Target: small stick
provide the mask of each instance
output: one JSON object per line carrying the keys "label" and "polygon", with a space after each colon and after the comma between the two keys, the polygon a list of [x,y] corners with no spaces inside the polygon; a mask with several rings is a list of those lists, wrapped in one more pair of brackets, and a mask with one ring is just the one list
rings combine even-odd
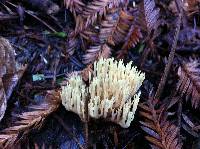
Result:
{"label": "small stick", "polygon": [[85,148],[88,149],[88,145],[89,147],[88,143],[89,145],[88,141],[89,139],[88,130],[88,122],[86,120],[85,125]]}
{"label": "small stick", "polygon": [[52,82],[52,86],[55,86],[56,80],[57,68],[60,61],[60,57],[56,57],[56,59],[54,65],[53,78]]}
{"label": "small stick", "polygon": [[[27,10],[24,10],[25,13],[31,16],[40,22],[48,28],[53,32],[55,33],[56,31],[54,28],[49,25],[44,21],[37,16],[31,11]],[[12,3],[7,1],[7,3],[11,5],[16,8],[18,7]]]}
{"label": "small stick", "polygon": [[88,143],[89,139],[88,125],[89,117],[88,110],[89,96],[86,97],[85,106],[85,148],[88,149],[89,145],[89,141]]}
{"label": "small stick", "polygon": [[84,147],[80,144],[78,140],[74,135],[75,134],[71,133],[70,129],[66,126],[63,120],[56,114],[54,114],[53,117],[62,125],[65,130],[69,135],[70,137],[74,139],[74,140],[77,144],[80,149],[84,149]]}
{"label": "small stick", "polygon": [[175,34],[173,42],[171,51],[170,52],[167,65],[165,67],[164,74],[163,74],[159,84],[158,88],[154,97],[155,99],[159,99],[163,91],[168,75],[170,71],[171,65],[172,65],[175,54],[176,49],[177,45],[177,42],[179,35],[181,23],[182,15],[180,12],[179,15],[177,25]]}
{"label": "small stick", "polygon": [[182,98],[181,97],[177,97],[179,98],[178,111],[177,110],[178,121],[178,129],[179,127],[178,134],[178,140],[180,144],[181,142],[181,138],[180,134],[181,128],[181,123],[182,109]]}

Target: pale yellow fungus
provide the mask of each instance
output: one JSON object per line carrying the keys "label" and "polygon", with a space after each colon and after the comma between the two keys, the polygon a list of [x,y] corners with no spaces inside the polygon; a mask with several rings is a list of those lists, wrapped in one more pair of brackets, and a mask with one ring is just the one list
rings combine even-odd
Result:
{"label": "pale yellow fungus", "polygon": [[72,75],[67,85],[62,87],[61,97],[63,104],[67,110],[72,111],[76,113],[83,119],[85,118],[85,113],[84,109],[85,105],[86,97],[89,99],[88,108],[88,112],[89,116],[96,119],[100,118],[104,118],[108,120],[116,123],[120,125],[125,128],[129,127],[134,117],[135,112],[140,98],[140,91],[138,91],[139,87],[141,86],[144,79],[145,79],[145,74],[138,71],[136,67],[132,67],[132,61],[125,65],[122,60],[116,62],[113,58],[105,59],[101,58],[100,60],[94,63],[94,71],[89,76],[89,87],[87,87],[80,76],[76,75]]}

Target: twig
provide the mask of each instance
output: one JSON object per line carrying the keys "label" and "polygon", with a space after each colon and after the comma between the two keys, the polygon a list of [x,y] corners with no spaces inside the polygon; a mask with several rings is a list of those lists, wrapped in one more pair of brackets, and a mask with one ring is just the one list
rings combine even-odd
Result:
{"label": "twig", "polygon": [[39,21],[47,27],[53,32],[55,33],[57,31],[49,25],[37,16],[33,14],[33,12],[25,10],[25,12],[31,16]]}
{"label": "twig", "polygon": [[60,29],[63,30],[63,28],[61,24],[60,23],[57,18],[51,15],[49,15],[49,16]]}
{"label": "twig", "polygon": [[10,43],[13,47],[21,51],[25,50],[21,47],[12,43]]}
{"label": "twig", "polygon": [[16,13],[12,12],[12,10],[3,3],[5,2],[0,2],[2,6],[6,9],[7,12],[11,15],[15,14]]}
{"label": "twig", "polygon": [[176,7],[178,11],[178,12],[182,14],[183,12],[181,7],[183,6],[181,5],[182,6],[179,5],[183,3],[178,0],[175,0]]}
{"label": "twig", "polygon": [[148,74],[150,74],[158,77],[162,77],[161,76],[160,72],[158,72],[150,70],[143,68],[139,69]]}
{"label": "twig", "polygon": [[177,114],[178,118],[178,126],[179,130],[178,132],[179,140],[178,138],[180,144],[181,142],[180,134],[181,128],[181,123],[182,109],[182,98],[178,97],[179,98],[179,102]]}
{"label": "twig", "polygon": [[144,67],[143,66],[150,52],[150,48],[146,47],[148,48],[145,48],[143,53],[142,54],[140,62],[140,69]]}
{"label": "twig", "polygon": [[[24,12],[31,16],[39,21],[47,27],[53,32],[55,33],[57,31],[49,25],[37,16],[34,14],[33,13],[33,12],[28,10],[24,10]],[[18,7],[16,5],[12,3],[7,1],[7,3],[11,5],[16,8]]]}
{"label": "twig", "polygon": [[85,124],[85,148],[88,149],[89,144],[88,146],[89,143],[88,142],[89,138],[88,140],[89,137],[88,132],[88,121],[86,121]]}
{"label": "twig", "polygon": [[129,145],[132,143],[136,136],[139,136],[140,134],[138,131],[137,133],[133,135],[129,141],[128,141],[126,145],[121,148],[124,149],[128,148],[128,144]]}
{"label": "twig", "polygon": [[71,133],[70,129],[66,126],[64,122],[57,114],[53,114],[53,117],[62,125],[65,130],[69,135],[70,137],[74,139],[74,140],[77,144],[80,149],[84,149],[84,147],[80,144],[78,140],[74,135],[75,134]]}
{"label": "twig", "polygon": [[153,33],[149,35],[148,36],[145,40],[147,43],[146,47],[145,47],[140,60],[140,68],[142,68],[149,54],[152,50],[153,49],[155,48],[153,42],[154,38],[155,38]]}
{"label": "twig", "polygon": [[89,98],[89,94],[86,98],[85,105],[85,148],[88,149],[89,144],[88,146],[89,142],[88,144],[89,139],[89,135],[87,134],[89,134],[88,129],[88,123],[89,119],[88,108]]}
{"label": "twig", "polygon": [[60,61],[60,56],[56,58],[55,62],[54,66],[55,64],[53,74],[52,86],[55,86],[56,80],[57,68]]}
{"label": "twig", "polygon": [[164,72],[164,74],[163,74],[159,84],[158,88],[154,97],[154,98],[159,99],[162,93],[167,79],[171,66],[173,62],[174,57],[177,45],[177,42],[179,35],[181,23],[182,15],[180,12],[179,15],[176,29],[174,38],[171,51],[170,52],[167,65],[166,66]]}
{"label": "twig", "polygon": [[16,19],[20,18],[18,16],[14,15],[2,14],[4,15],[0,15],[0,21],[4,21],[9,20]]}

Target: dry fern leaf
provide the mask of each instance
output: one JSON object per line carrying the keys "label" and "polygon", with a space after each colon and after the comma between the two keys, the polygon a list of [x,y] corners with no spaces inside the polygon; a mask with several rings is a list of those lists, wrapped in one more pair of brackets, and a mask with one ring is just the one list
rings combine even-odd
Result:
{"label": "dry fern leaf", "polygon": [[91,18],[92,18],[98,15],[102,16],[105,12],[106,11],[106,7],[111,8],[118,7],[121,1],[119,0],[94,0],[86,6],[82,14],[83,17],[88,19]]}
{"label": "dry fern leaf", "polygon": [[74,54],[75,50],[77,49],[79,45],[78,44],[78,39],[74,37],[70,37],[72,38],[68,38],[67,43],[66,51],[69,56],[70,54],[70,56]]}
{"label": "dry fern leaf", "polygon": [[100,57],[107,58],[111,55],[111,49],[107,44],[103,44],[101,45],[96,45],[90,46],[90,47],[86,52],[86,53],[83,57],[83,63],[86,64],[92,63],[96,60],[100,58]]}
{"label": "dry fern leaf", "polygon": [[134,17],[132,15],[125,11],[120,10],[120,16],[119,14],[119,10],[117,9],[111,9],[109,13],[107,14],[105,18],[101,23],[100,34],[99,33],[100,42],[103,43],[107,42],[108,43],[112,45],[118,44],[122,42],[125,42],[122,47],[122,50],[119,51],[118,58],[122,58],[128,53],[128,49],[135,46],[139,41],[139,40],[142,36],[142,35],[138,26],[133,25],[134,21]]}
{"label": "dry fern leaf", "polygon": [[[110,48],[107,44],[115,45],[125,41],[126,37],[129,32],[130,27],[131,29],[131,24],[133,24],[133,16],[132,16],[125,11],[120,11],[116,9],[110,9],[105,17],[101,22],[99,32],[99,42],[101,42],[96,44],[98,45],[90,46],[90,47],[87,51],[86,49],[86,53],[83,58],[83,62],[86,64],[92,63],[93,62],[101,56],[105,58],[108,58],[111,53],[111,49]],[[131,44],[129,41],[129,45],[126,46],[128,46]],[[136,39],[134,42],[131,42],[134,43],[135,43]],[[125,45],[124,48],[126,48]],[[120,16],[119,14],[120,12]]]}
{"label": "dry fern leaf", "polygon": [[69,9],[74,15],[74,16],[78,16],[76,15],[79,14],[84,10],[82,9],[86,6],[85,5],[82,1],[83,0],[64,0],[64,4],[68,10]]}
{"label": "dry fern leaf", "polygon": [[83,12],[76,18],[76,27],[75,31],[76,33],[81,31],[85,29],[90,25],[91,25],[95,22],[99,16],[100,18],[104,15],[106,14],[107,8],[112,8],[117,7],[119,6],[121,1],[119,0],[94,0],[88,4],[84,8]]}
{"label": "dry fern leaf", "polygon": [[193,60],[185,64],[182,65],[184,66],[179,67],[178,71],[179,81],[177,85],[177,89],[181,94],[183,96],[185,95],[187,101],[190,97],[191,99],[192,107],[197,108],[199,107],[200,101],[200,70],[199,65],[200,65],[198,61],[197,60]]}
{"label": "dry fern leaf", "polygon": [[113,41],[113,42],[115,45],[125,41],[127,34],[128,34],[132,24],[133,24],[134,18],[133,16],[126,11],[122,10],[121,9],[119,19],[117,23],[116,27],[112,35],[112,39],[109,41]]}
{"label": "dry fern leaf", "polygon": [[125,57],[125,55],[129,54],[128,53],[128,51],[130,48],[134,48],[139,41],[141,37],[142,39],[142,34],[139,28],[134,26],[135,25],[132,25],[130,30],[125,40],[125,42],[122,47],[122,48],[118,53],[118,54],[117,58],[121,59]]}
{"label": "dry fern leaf", "polygon": [[155,110],[156,104],[157,103],[150,101],[148,103],[144,103],[140,105],[141,108],[140,115],[144,117],[145,118],[144,121],[140,122],[142,126],[140,127],[149,135],[145,137],[151,144],[152,149],[153,148],[162,149],[181,149],[182,144],[179,143],[178,136],[178,127],[168,121],[167,120],[167,116],[164,108],[156,109]]}
{"label": "dry fern leaf", "polygon": [[140,24],[142,24],[143,29],[149,33],[150,34],[153,30],[157,30],[158,27],[160,23],[159,20],[159,10],[155,5],[155,1],[153,0],[144,0],[142,5],[140,9],[141,13],[143,16],[138,19]]}
{"label": "dry fern leaf", "polygon": [[119,17],[119,11],[120,10],[112,8],[114,9],[109,9],[106,15],[102,20],[99,25],[94,26],[94,27],[92,26],[88,28],[79,34],[88,41],[91,41],[93,43],[99,43],[103,44],[107,42],[109,43],[113,43],[112,38],[114,31],[116,30],[117,24]]}
{"label": "dry fern leaf", "polygon": [[7,149],[12,148],[26,135],[33,129],[40,129],[45,119],[49,114],[53,112],[59,107],[60,101],[59,102],[60,96],[58,92],[53,92],[53,91],[49,93],[48,93],[46,97],[45,96],[46,101],[39,105],[32,105],[28,107],[29,111],[28,112],[24,112],[19,115],[14,115],[14,118],[12,119],[18,119],[18,120],[14,122],[13,126],[5,129],[0,132],[0,148],[2,148]]}
{"label": "dry fern leaf", "polygon": [[129,33],[128,34],[126,40],[125,38],[125,42],[122,48],[122,50],[126,51],[127,50],[131,48],[136,46],[136,45],[139,41],[140,38],[142,38],[142,34],[139,28],[138,27],[134,27],[134,25],[132,25],[132,26]]}
{"label": "dry fern leaf", "polygon": [[110,9],[105,17],[101,22],[100,27],[100,31],[99,35],[100,43],[102,44],[107,42],[113,45],[114,45],[114,42],[112,38],[115,31],[117,27],[119,19],[119,10],[117,9]]}
{"label": "dry fern leaf", "polygon": [[90,27],[89,27],[85,30],[81,32],[80,31],[80,36],[84,38],[86,40],[91,43],[99,43],[99,30],[92,26]]}

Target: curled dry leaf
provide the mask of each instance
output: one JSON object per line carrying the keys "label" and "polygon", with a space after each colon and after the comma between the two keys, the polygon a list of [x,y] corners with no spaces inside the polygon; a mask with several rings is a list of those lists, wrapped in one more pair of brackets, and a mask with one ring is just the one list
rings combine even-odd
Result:
{"label": "curled dry leaf", "polygon": [[5,113],[5,112],[7,105],[6,95],[4,89],[3,85],[2,78],[0,78],[0,121],[2,119]]}
{"label": "curled dry leaf", "polygon": [[15,52],[8,40],[2,37],[0,37],[0,77],[2,77],[6,74],[12,74],[16,71],[16,67],[12,67],[16,65],[15,62]]}
{"label": "curled dry leaf", "polygon": [[[200,3],[200,1],[198,0],[185,0],[181,1],[183,2],[183,8],[186,14],[186,15],[190,17],[192,15],[196,13],[199,13],[200,9],[199,11],[199,6],[198,6]],[[169,5],[169,9],[174,13],[177,14],[178,12],[175,2],[176,1],[171,1]]]}
{"label": "curled dry leaf", "polygon": [[177,85],[177,90],[180,92],[182,96],[186,96],[186,100],[191,99],[192,107],[197,108],[199,107],[200,101],[200,73],[199,62],[197,60],[193,60],[187,63],[186,63],[179,67],[178,71],[179,81]]}
{"label": "curled dry leaf", "polygon": [[54,91],[51,91],[47,93],[47,94],[44,101],[41,104],[37,105],[30,105],[27,107],[28,111],[20,114],[14,114],[12,118],[13,119],[17,119],[12,125],[12,126],[3,130],[1,130],[0,135],[0,148],[9,149],[9,148],[13,148],[14,145],[18,145],[18,142],[26,136],[30,131],[34,129],[35,130],[40,129],[46,117],[53,112],[59,107],[60,103],[60,95],[58,92]]}
{"label": "curled dry leaf", "polygon": [[26,68],[26,66],[23,66],[19,64],[15,61],[15,52],[8,40],[4,38],[0,37],[0,96],[0,122],[3,117],[4,116],[7,105],[7,101],[10,97],[12,93],[14,88],[17,84],[18,80],[20,79],[24,72]]}

